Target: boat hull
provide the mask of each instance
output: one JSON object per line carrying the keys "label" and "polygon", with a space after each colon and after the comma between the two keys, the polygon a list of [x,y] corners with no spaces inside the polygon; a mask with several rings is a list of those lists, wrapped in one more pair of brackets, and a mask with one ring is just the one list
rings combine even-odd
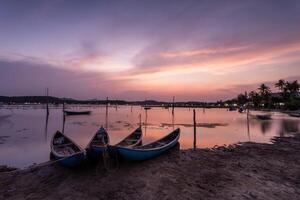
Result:
{"label": "boat hull", "polygon": [[289,114],[291,117],[296,117],[300,118],[300,113],[293,113]]}
{"label": "boat hull", "polygon": [[271,116],[269,115],[256,115],[256,118],[260,120],[267,120],[271,119]]}
{"label": "boat hull", "polygon": [[83,152],[78,154],[76,154],[68,157],[64,157],[54,156],[56,155],[52,153],[52,156],[53,154],[55,160],[58,160],[59,164],[65,167],[72,168],[78,166],[83,162],[85,157],[84,158],[84,154]]}
{"label": "boat hull", "polygon": [[156,157],[165,153],[171,149],[177,144],[179,137],[178,138],[170,143],[166,146],[162,148],[156,149],[142,150],[144,149],[136,149],[120,147],[115,147],[119,155],[124,159],[134,161],[141,161],[149,159]]}
{"label": "boat hull", "polygon": [[88,115],[92,112],[88,111],[65,111],[63,112],[67,115]]}

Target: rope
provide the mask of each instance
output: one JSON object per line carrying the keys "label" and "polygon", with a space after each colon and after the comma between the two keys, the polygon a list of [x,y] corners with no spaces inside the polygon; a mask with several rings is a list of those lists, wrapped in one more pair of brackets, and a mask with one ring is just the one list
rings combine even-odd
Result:
{"label": "rope", "polygon": [[[119,160],[117,152],[113,151],[110,151],[110,149],[106,144],[104,147],[104,150],[101,156],[102,156],[103,166],[105,170],[106,171],[108,172],[113,171],[117,171],[115,170],[119,169]],[[100,165],[101,163],[99,162],[97,167],[96,168],[96,173],[98,174],[100,171]]]}

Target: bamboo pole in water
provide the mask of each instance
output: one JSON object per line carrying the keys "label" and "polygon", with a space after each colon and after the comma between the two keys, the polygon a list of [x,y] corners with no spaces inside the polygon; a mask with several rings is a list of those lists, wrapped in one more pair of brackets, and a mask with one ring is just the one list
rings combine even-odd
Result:
{"label": "bamboo pole in water", "polygon": [[46,99],[47,103],[46,104],[46,113],[48,117],[49,114],[49,98],[48,94],[49,96],[48,91],[48,87],[46,90],[47,101]]}
{"label": "bamboo pole in water", "polygon": [[108,127],[108,96],[106,99],[106,112],[105,125],[106,130]]}
{"label": "bamboo pole in water", "polygon": [[63,108],[63,115],[65,111],[65,102],[63,100],[63,105],[62,110]]}
{"label": "bamboo pole in water", "polygon": [[141,118],[141,114],[139,114],[139,123],[141,127],[142,125]]}
{"label": "bamboo pole in water", "polygon": [[194,151],[196,148],[196,113],[194,108],[193,110],[193,118],[194,132],[194,141],[193,145],[194,147]]}
{"label": "bamboo pole in water", "polygon": [[174,115],[174,106],[175,96],[173,96],[172,111],[172,115]]}

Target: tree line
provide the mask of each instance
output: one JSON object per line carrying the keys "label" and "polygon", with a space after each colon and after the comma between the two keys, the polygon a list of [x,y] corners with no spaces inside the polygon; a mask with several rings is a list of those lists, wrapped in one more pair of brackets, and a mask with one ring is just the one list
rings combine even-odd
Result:
{"label": "tree line", "polygon": [[300,97],[299,92],[300,86],[297,80],[291,82],[281,79],[273,85],[277,88],[279,92],[275,93],[271,91],[270,87],[265,84],[261,84],[256,90],[248,93],[240,94],[237,96],[236,101],[239,106],[249,105],[256,108],[267,108],[274,109],[272,108],[295,110],[300,108]]}

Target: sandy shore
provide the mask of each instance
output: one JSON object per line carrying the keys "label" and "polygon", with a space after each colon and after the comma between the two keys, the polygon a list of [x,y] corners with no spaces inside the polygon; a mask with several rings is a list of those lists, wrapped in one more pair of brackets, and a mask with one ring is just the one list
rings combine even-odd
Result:
{"label": "sandy shore", "polygon": [[52,165],[32,170],[0,173],[0,199],[126,199],[240,199],[284,199],[293,200],[300,199],[300,134],[294,137],[276,138],[273,144],[246,143],[225,148],[221,147],[214,149],[182,150],[174,149],[169,153],[157,158],[148,161],[137,163],[129,163],[121,162],[118,169],[107,171],[101,167],[96,170],[95,166],[85,166],[79,169],[68,170],[56,165]]}

